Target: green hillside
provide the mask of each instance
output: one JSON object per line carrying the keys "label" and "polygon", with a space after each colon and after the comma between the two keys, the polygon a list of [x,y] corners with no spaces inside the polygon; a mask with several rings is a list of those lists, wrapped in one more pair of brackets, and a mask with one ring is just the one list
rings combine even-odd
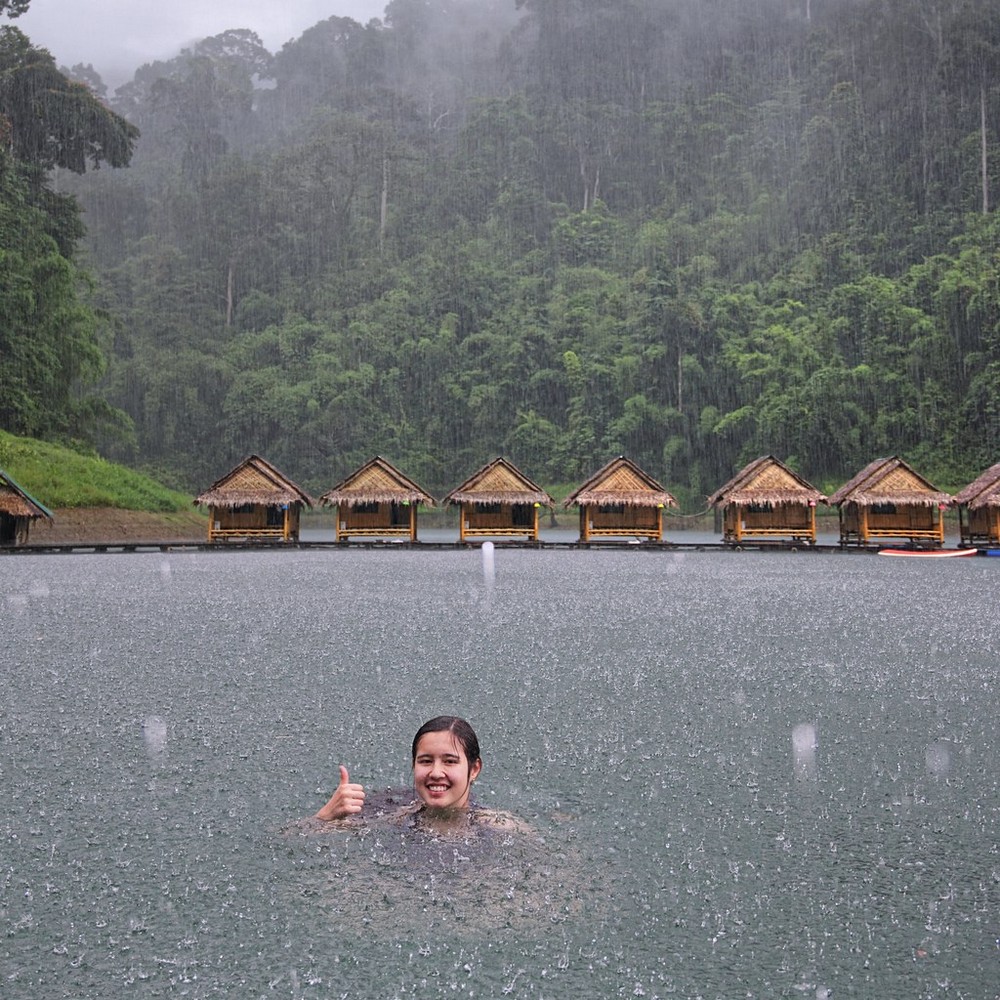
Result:
{"label": "green hillside", "polygon": [[188,495],[171,490],[142,474],[95,456],[83,455],[58,445],[13,435],[0,431],[0,466],[34,497],[49,508],[107,507],[156,513],[190,511],[192,498]]}

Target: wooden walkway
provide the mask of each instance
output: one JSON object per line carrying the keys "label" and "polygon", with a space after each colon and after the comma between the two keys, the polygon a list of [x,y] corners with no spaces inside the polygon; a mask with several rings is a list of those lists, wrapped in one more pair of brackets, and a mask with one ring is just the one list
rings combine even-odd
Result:
{"label": "wooden walkway", "polygon": [[[0,556],[149,553],[157,552],[166,553],[272,552],[278,550],[346,552],[360,550],[384,550],[458,551],[482,548],[483,542],[374,540],[326,541],[271,541],[257,539],[244,541],[209,542],[205,541],[124,541],[32,543],[14,547],[0,547]],[[777,552],[793,554],[877,554],[881,546],[858,547],[835,544],[809,544],[775,541],[744,541],[741,545],[719,542],[637,542],[605,540],[588,542],[539,540],[535,542],[499,539],[491,541],[496,549],[531,550],[618,550],[651,553],[704,552]],[[987,554],[987,550],[978,549],[977,555]]]}

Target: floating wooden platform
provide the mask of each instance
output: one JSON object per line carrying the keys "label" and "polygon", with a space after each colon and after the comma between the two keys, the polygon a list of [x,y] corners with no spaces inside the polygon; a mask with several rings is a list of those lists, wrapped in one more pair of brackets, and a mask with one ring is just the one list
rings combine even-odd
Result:
{"label": "floating wooden platform", "polygon": [[[414,541],[391,539],[378,539],[342,541],[331,540],[286,542],[255,539],[242,542],[170,541],[29,543],[21,546],[0,548],[0,555],[25,555],[163,553],[271,552],[281,550],[342,552],[360,550],[390,550],[452,551],[482,548],[481,541]],[[652,553],[691,552],[762,552],[840,554],[930,556],[1000,555],[1000,550],[975,548],[940,550],[901,549],[890,550],[876,546],[864,547],[772,541],[745,541],[739,545],[726,542],[627,541],[605,540],[588,542],[539,540],[533,541],[494,539],[489,542],[497,549],[546,550],[617,550]]]}

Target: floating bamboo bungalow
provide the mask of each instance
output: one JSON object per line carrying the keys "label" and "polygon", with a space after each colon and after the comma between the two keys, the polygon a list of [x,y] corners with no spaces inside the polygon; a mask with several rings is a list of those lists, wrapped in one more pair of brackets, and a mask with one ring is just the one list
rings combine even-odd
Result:
{"label": "floating bamboo bungalow", "polygon": [[958,509],[959,530],[961,545],[970,546],[979,544],[994,545],[1000,544],[1000,462],[981,473],[979,477],[956,494],[952,502]]}
{"label": "floating bamboo bungalow", "polygon": [[194,503],[209,509],[208,541],[245,540],[265,540],[298,541],[301,514],[302,507],[313,507],[313,501],[308,494],[269,463],[258,456],[252,454],[195,499]]}
{"label": "floating bamboo bungalow", "polygon": [[899,538],[921,547],[940,547],[944,540],[943,512],[952,500],[951,496],[938,490],[899,457],[876,459],[829,497],[829,503],[839,508],[841,545],[857,544],[863,546],[880,539]]}
{"label": "floating bamboo bungalow", "polygon": [[383,458],[376,456],[320,497],[321,504],[336,508],[336,540],[341,541],[351,537],[390,538],[406,538],[410,541],[417,541],[417,510],[420,503],[433,507],[435,502],[428,493]]}
{"label": "floating bamboo bungalow", "polygon": [[31,523],[40,518],[53,519],[52,512],[20,487],[7,473],[0,469],[0,546],[9,547],[25,544],[28,540]]}
{"label": "floating bamboo bungalow", "polygon": [[816,509],[818,504],[826,502],[826,496],[774,456],[764,456],[752,461],[708,499],[709,505],[723,512],[723,541],[737,545],[748,539],[783,539],[810,544],[816,543]]}
{"label": "floating bamboo bungalow", "polygon": [[590,478],[565,500],[563,506],[567,508],[575,505],[579,507],[580,541],[585,543],[596,537],[619,537],[642,538],[658,541],[662,540],[664,508],[677,506],[675,498],[660,484],[627,458],[621,456],[612,460]]}
{"label": "floating bamboo bungalow", "polygon": [[470,537],[516,536],[532,541],[538,540],[540,507],[553,507],[553,498],[505,459],[498,458],[480,469],[444,498],[444,503],[460,506],[460,542],[464,543]]}

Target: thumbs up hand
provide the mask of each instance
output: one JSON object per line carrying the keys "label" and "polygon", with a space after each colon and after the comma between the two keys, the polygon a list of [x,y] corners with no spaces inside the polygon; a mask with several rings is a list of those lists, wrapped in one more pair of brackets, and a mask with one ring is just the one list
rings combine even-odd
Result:
{"label": "thumbs up hand", "polygon": [[338,820],[361,812],[365,799],[365,793],[362,785],[350,782],[349,772],[344,765],[340,765],[340,783],[328,802],[315,814],[316,818],[325,821]]}

